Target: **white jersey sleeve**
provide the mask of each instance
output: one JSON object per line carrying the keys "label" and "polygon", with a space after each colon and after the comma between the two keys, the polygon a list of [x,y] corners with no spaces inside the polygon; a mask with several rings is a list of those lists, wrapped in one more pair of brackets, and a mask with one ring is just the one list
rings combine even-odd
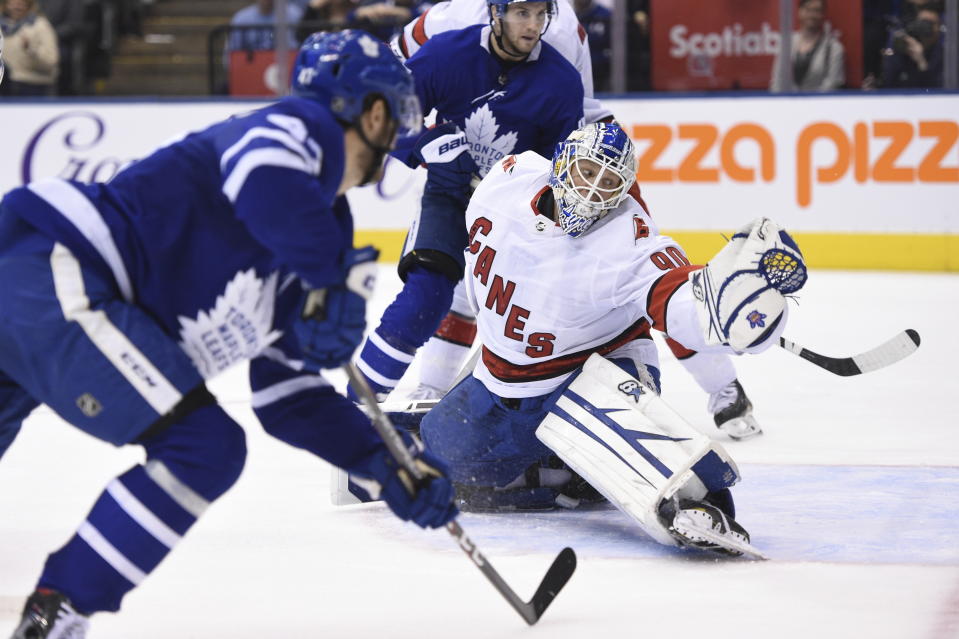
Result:
{"label": "white jersey sleeve", "polygon": [[475,192],[465,215],[470,230],[466,274],[467,285],[478,308],[478,331],[484,354],[475,374],[493,393],[506,397],[533,396],[551,392],[594,351],[605,355],[621,353],[623,348],[653,349],[649,334],[650,327],[665,331],[669,299],[685,283],[692,266],[673,239],[660,235],[640,199],[631,197],[582,236],[573,239],[537,208],[547,187],[550,162],[532,152],[506,158],[492,168]]}
{"label": "white jersey sleeve", "polygon": [[[587,123],[612,118],[612,112],[593,96],[593,84],[591,58],[586,33],[576,17],[575,12],[567,0],[557,0],[558,14],[552,20],[543,40],[559,51],[579,72],[584,90],[584,116]],[[409,58],[429,39],[438,33],[490,22],[486,0],[445,0],[438,3],[406,25],[402,31],[391,44],[394,51],[404,60]]]}

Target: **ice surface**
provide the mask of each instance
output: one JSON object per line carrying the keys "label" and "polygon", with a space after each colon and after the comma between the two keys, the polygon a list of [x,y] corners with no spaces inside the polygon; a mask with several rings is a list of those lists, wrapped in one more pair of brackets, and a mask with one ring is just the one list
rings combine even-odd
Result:
{"label": "ice surface", "polygon": [[[851,637],[942,639],[959,636],[959,420],[956,416],[959,292],[959,275],[815,272],[792,312],[785,336],[823,354],[841,356],[868,350],[905,328],[916,328],[924,339],[918,352],[891,368],[852,378],[835,377],[780,349],[736,362],[765,434],[747,442],[729,442],[711,425],[704,396],[666,350],[662,348],[664,397],[704,433],[722,440],[741,467],[744,481],[734,490],[740,518],[770,562],[719,561],[655,545],[614,509],[515,515],[464,515],[460,522],[519,595],[529,598],[553,557],[565,544],[575,548],[580,559],[576,574],[535,629],[529,629],[489,585],[443,531],[425,532],[397,520],[380,504],[334,508],[329,501],[328,466],[265,435],[253,419],[243,368],[227,372],[211,385],[226,407],[248,429],[249,462],[238,484],[211,509],[163,564],[125,600],[121,614],[94,616],[90,638],[416,637],[502,638],[517,637],[764,638]],[[114,449],[66,425],[45,408],[37,410],[0,464],[0,637],[7,636],[48,552],[65,542],[108,480],[142,458],[138,449]],[[400,285],[386,266],[369,315],[374,321]]]}

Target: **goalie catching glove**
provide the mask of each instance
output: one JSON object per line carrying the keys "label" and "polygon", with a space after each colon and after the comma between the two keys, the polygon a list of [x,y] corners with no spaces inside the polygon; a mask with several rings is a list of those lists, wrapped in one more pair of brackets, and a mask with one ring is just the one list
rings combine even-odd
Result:
{"label": "goalie catching glove", "polygon": [[414,479],[396,460],[384,445],[378,448],[360,464],[349,469],[350,480],[368,492],[372,500],[383,499],[396,516],[405,521],[411,521],[424,528],[440,528],[459,514],[453,502],[453,487],[448,477],[448,468],[442,460],[428,452],[408,433],[400,432],[404,444],[410,452],[418,469],[424,475],[421,480]]}
{"label": "goalie catching glove", "polygon": [[795,293],[806,283],[807,271],[801,252],[792,237],[769,218],[760,218],[738,231],[724,248],[702,269],[691,272],[689,276],[700,326],[707,345],[726,344],[738,353],[761,351],[775,342],[771,339],[783,325],[786,311],[785,296]]}

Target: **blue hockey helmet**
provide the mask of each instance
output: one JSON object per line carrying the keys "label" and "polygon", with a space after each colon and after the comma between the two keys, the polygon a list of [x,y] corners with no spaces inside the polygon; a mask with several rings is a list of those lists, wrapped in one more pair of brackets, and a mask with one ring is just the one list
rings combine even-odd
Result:
{"label": "blue hockey helmet", "polygon": [[505,14],[508,5],[521,3],[534,2],[545,2],[547,11],[547,20],[545,25],[541,34],[546,32],[553,17],[557,15],[558,7],[556,0],[487,0],[489,15],[491,22],[494,17],[502,18]]}
{"label": "blue hockey helmet", "polygon": [[578,237],[620,204],[635,181],[635,157],[633,143],[619,124],[596,122],[575,130],[563,141],[557,145],[553,157],[549,182],[559,209],[559,222],[564,231],[572,237]]}
{"label": "blue hockey helmet", "polygon": [[411,73],[394,55],[387,45],[365,31],[359,30],[345,30],[337,32],[320,32],[310,35],[300,48],[294,64],[291,89],[295,95],[316,100],[328,106],[338,120],[355,125],[364,109],[364,101],[370,94],[377,94],[385,99],[392,117],[398,124],[398,137],[404,137],[418,133],[422,125],[423,114],[415,90]]}

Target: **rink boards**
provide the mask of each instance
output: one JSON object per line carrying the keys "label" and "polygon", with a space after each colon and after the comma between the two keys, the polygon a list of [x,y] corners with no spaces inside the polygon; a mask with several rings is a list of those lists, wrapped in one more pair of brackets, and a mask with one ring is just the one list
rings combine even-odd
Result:
{"label": "rink boards", "polygon": [[[774,217],[793,232],[814,267],[954,271],[959,267],[959,94],[859,94],[814,96],[722,95],[679,97],[659,95],[613,98],[605,100],[636,143],[637,175],[644,197],[663,230],[677,238],[695,261],[705,261],[724,243],[721,237],[759,215]],[[31,180],[53,175],[80,180],[108,180],[125,165],[188,131],[264,104],[256,101],[182,101],[6,102],[0,105],[0,133],[5,153],[0,156],[0,189],[5,190]],[[359,242],[373,241],[383,249],[383,260],[397,260],[405,230],[417,206],[423,174],[391,161],[380,184],[351,192]]]}

